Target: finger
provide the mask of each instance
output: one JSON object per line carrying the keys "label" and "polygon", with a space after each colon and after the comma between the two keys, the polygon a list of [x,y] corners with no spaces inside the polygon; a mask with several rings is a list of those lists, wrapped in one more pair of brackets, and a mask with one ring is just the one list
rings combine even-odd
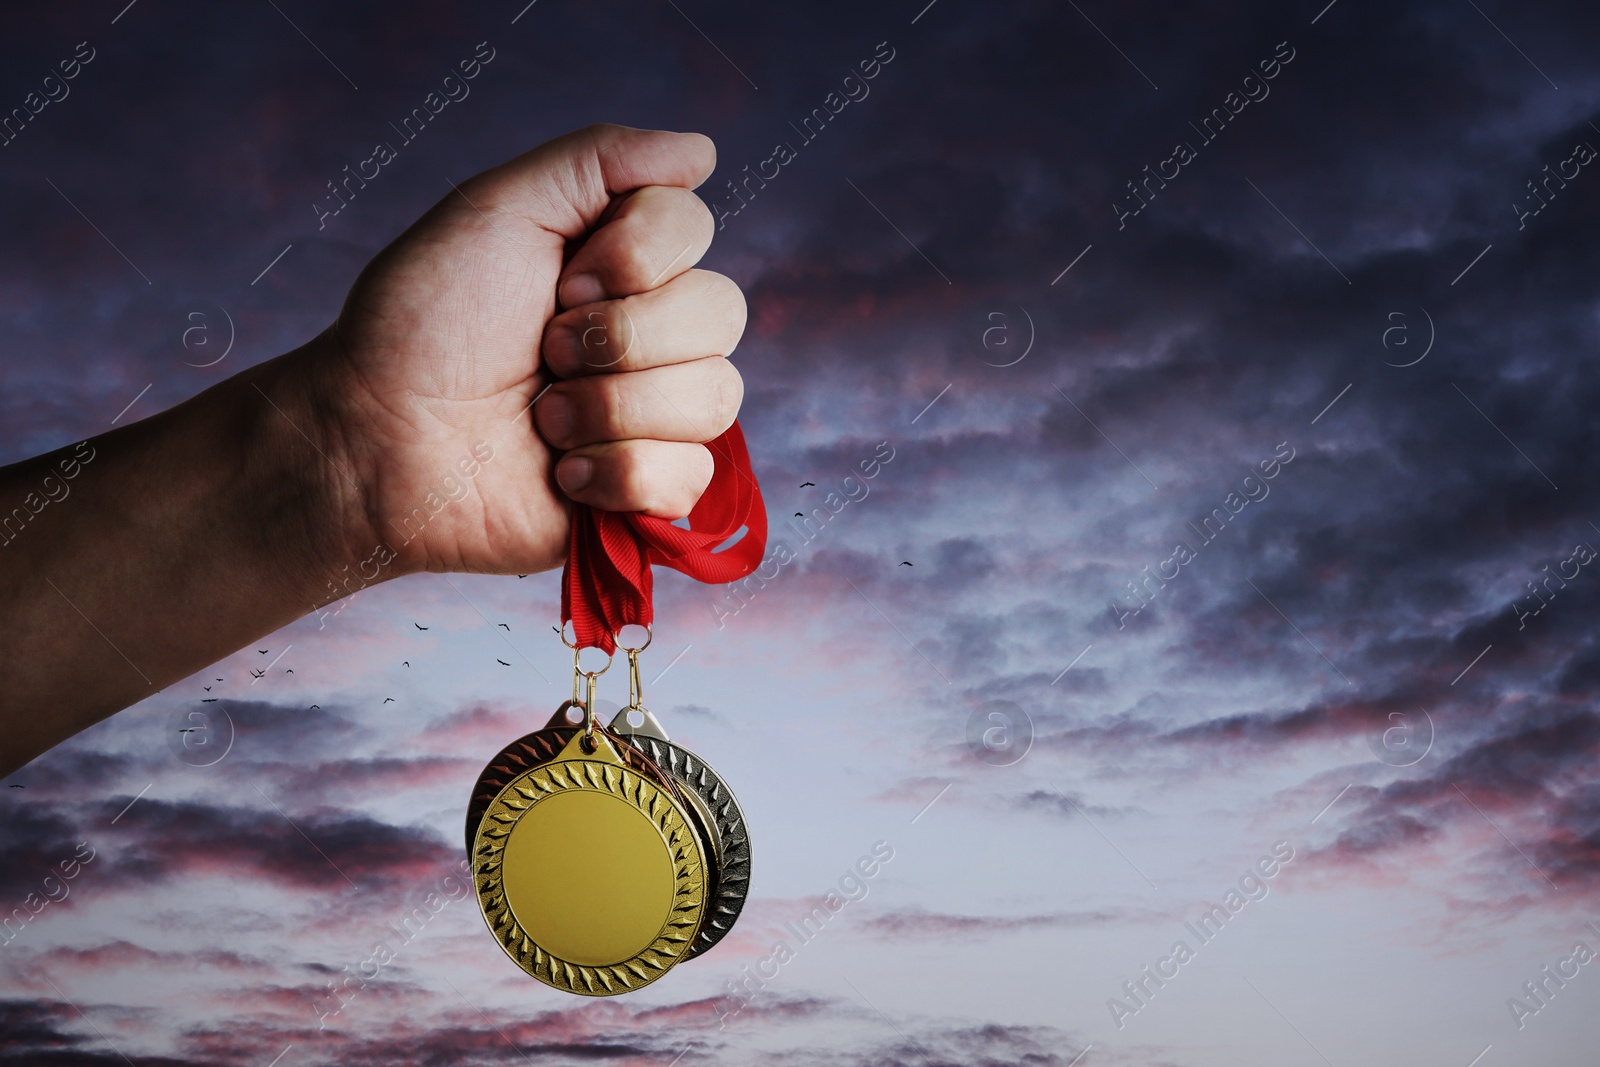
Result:
{"label": "finger", "polygon": [[622,374],[599,374],[553,384],[534,404],[535,425],[546,442],[557,449],[572,449],[603,442],[636,439],[687,442],[708,442],[726,430],[735,420],[742,397],[742,381],[738,372],[726,358],[714,357]]}
{"label": "finger", "polygon": [[556,316],[547,327],[542,350],[542,365],[564,379],[588,373],[632,371],[694,360],[713,355],[730,356],[742,335],[747,315],[743,293],[733,280],[711,271],[691,270],[655,289],[633,296],[579,307]]}
{"label": "finger", "polygon": [[559,137],[471,179],[463,188],[472,205],[490,215],[501,212],[524,219],[567,240],[575,240],[592,229],[615,196],[648,186],[673,186],[691,190],[703,182],[715,169],[716,151],[710,139],[700,134],[645,130],[600,123]]}
{"label": "finger", "polygon": [[709,247],[714,229],[712,214],[701,199],[686,188],[662,185],[643,188],[631,194],[610,219],[594,231],[563,269],[557,292],[563,307],[573,308],[610,297],[615,298],[645,292],[690,269]]}
{"label": "finger", "polygon": [[588,446],[568,453],[556,466],[556,481],[571,499],[608,511],[641,512],[665,519],[675,519],[687,515],[711,481],[715,462],[709,450],[700,444],[651,440],[626,440]]}

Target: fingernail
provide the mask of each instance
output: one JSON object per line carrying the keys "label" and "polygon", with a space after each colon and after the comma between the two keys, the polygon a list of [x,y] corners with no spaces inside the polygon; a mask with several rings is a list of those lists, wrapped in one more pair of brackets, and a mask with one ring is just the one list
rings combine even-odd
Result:
{"label": "fingernail", "polygon": [[562,326],[553,328],[546,336],[544,347],[544,360],[548,369],[560,377],[572,377],[581,371],[583,363],[583,356],[580,338],[576,330],[569,327]]}
{"label": "fingernail", "polygon": [[574,426],[574,412],[571,400],[561,393],[551,390],[536,405],[536,420],[541,434],[549,444],[559,447],[565,447],[565,443],[570,439]]}
{"label": "fingernail", "polygon": [[562,303],[567,309],[599,301],[605,298],[605,292],[596,276],[588,273],[568,278],[562,287]]}
{"label": "fingernail", "polygon": [[593,461],[584,457],[569,457],[563,459],[558,465],[556,472],[557,481],[563,491],[570,494],[580,491],[590,482],[593,472]]}

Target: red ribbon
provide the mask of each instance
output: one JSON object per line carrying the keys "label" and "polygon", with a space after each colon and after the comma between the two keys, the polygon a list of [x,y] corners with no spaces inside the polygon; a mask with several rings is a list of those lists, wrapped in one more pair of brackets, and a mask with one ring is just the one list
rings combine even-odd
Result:
{"label": "red ribbon", "polygon": [[[625,625],[648,625],[653,621],[652,564],[665,565],[706,583],[726,583],[745,577],[761,565],[768,529],[765,509],[742,432],[737,422],[706,446],[715,457],[712,480],[688,516],[689,530],[641,513],[612,513],[573,503],[569,552],[562,584],[562,622],[573,622],[577,648],[597,647],[608,654],[615,652],[615,636]],[[743,529],[747,532],[734,544],[721,551],[713,551]]]}

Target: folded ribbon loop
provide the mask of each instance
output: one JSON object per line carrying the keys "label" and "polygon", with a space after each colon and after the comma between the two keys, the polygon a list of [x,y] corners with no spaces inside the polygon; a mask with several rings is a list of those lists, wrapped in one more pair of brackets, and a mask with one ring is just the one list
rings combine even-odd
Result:
{"label": "folded ribbon loop", "polygon": [[[577,648],[596,647],[610,655],[615,649],[615,636],[625,626],[653,623],[652,564],[666,565],[705,583],[727,583],[747,576],[761,563],[768,529],[765,508],[738,422],[708,444],[715,462],[712,480],[688,516],[689,530],[641,513],[603,512],[575,502],[572,507],[571,537],[562,586],[562,622],[572,621]],[[716,551],[743,528],[744,532],[736,543]]]}

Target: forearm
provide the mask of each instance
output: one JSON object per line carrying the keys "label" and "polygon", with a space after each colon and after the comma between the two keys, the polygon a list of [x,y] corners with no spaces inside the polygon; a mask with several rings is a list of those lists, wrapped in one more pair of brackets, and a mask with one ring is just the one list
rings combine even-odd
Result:
{"label": "forearm", "polygon": [[319,404],[328,370],[312,345],[239,374],[166,412],[45,456],[0,469],[0,610],[8,636],[0,648],[0,774],[9,773],[56,743],[336,598],[328,579],[349,559],[359,495],[339,469],[340,447]]}

